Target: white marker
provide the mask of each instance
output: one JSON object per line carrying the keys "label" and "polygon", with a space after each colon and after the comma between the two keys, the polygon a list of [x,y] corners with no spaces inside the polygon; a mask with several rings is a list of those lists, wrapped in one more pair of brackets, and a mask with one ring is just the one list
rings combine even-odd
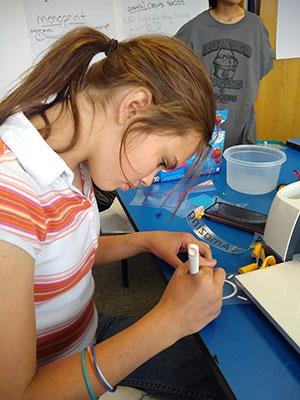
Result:
{"label": "white marker", "polygon": [[198,245],[194,244],[189,244],[188,247],[188,254],[190,269],[190,274],[197,274],[199,271],[199,249]]}

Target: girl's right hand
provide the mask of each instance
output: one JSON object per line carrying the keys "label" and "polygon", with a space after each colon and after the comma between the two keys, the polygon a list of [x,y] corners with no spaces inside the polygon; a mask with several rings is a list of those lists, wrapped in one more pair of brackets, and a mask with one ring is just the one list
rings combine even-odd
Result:
{"label": "girl's right hand", "polygon": [[188,261],[176,269],[171,279],[166,288],[160,301],[157,306],[164,314],[164,318],[170,318],[170,329],[174,329],[175,340],[188,335],[199,331],[219,315],[221,311],[223,286],[225,278],[225,271],[221,268],[216,268],[200,267],[199,273],[194,275],[189,275],[189,263]]}

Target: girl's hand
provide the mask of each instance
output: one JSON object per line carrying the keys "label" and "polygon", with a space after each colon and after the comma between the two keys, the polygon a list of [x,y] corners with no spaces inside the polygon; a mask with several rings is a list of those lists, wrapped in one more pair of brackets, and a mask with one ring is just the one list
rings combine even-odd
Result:
{"label": "girl's hand", "polygon": [[187,262],[177,268],[168,284],[164,293],[160,301],[157,306],[163,314],[163,318],[169,318],[169,324],[174,330],[175,340],[187,335],[195,333],[199,331],[219,315],[221,311],[223,286],[225,278],[225,271],[221,268],[215,268],[201,267],[198,273],[194,275],[189,275],[189,263]]}
{"label": "girl's hand", "polygon": [[200,266],[213,268],[216,264],[216,260],[212,258],[212,254],[209,245],[196,239],[192,234],[184,232],[153,231],[155,232],[144,232],[141,234],[145,235],[145,245],[148,251],[154,254],[165,261],[176,269],[183,264],[181,260],[177,256],[179,252],[187,252],[188,244],[193,243],[199,245],[199,262]]}

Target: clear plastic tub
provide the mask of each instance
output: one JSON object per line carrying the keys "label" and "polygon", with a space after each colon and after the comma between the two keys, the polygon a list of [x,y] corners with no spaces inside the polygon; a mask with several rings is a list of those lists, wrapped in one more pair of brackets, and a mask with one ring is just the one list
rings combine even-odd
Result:
{"label": "clear plastic tub", "polygon": [[239,192],[249,194],[264,194],[273,190],[277,184],[281,166],[286,160],[286,154],[282,151],[271,147],[255,145],[238,145],[230,147],[225,150],[223,155],[227,162],[227,170],[226,174],[227,184],[233,189]]}

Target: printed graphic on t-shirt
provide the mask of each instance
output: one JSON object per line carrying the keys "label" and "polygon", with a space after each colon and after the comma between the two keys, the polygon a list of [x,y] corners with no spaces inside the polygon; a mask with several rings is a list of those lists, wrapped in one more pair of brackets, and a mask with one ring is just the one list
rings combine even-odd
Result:
{"label": "printed graphic on t-shirt", "polygon": [[210,75],[215,91],[216,101],[223,104],[234,103],[237,101],[237,91],[242,89],[243,85],[243,80],[234,79],[239,68],[239,57],[243,56],[244,57],[250,58],[252,53],[252,47],[241,41],[229,39],[218,39],[209,42],[203,45],[203,57],[210,56],[213,52],[214,56],[210,69]]}

